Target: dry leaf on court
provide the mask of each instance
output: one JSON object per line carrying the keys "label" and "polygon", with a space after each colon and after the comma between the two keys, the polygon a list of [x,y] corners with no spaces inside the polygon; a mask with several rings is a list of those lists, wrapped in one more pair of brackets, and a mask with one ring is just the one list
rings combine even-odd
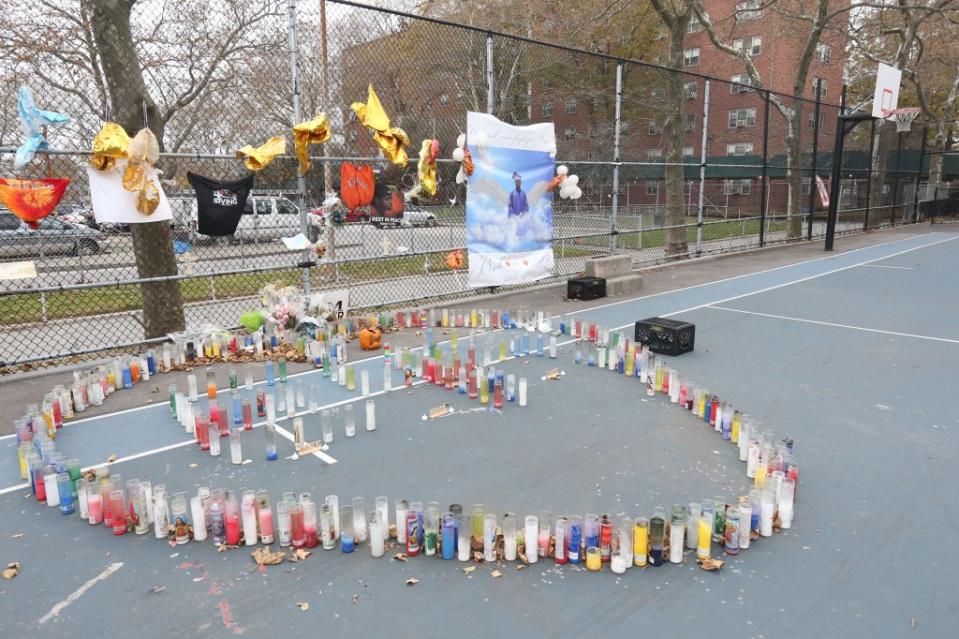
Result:
{"label": "dry leaf on court", "polygon": [[408,556],[404,553],[397,553],[397,554],[393,556],[393,559],[401,562],[405,562],[408,561]]}
{"label": "dry leaf on court", "polygon": [[710,558],[711,559],[700,560],[696,560],[704,570],[709,571],[714,571],[718,570],[723,567],[725,562],[723,560]]}
{"label": "dry leaf on court", "polygon": [[524,564],[519,564],[515,567],[517,571],[522,570],[527,566]]}
{"label": "dry leaf on court", "polygon": [[497,578],[501,577],[503,573],[498,570],[494,570],[491,574],[491,575],[493,578]]}
{"label": "dry leaf on court", "polygon": [[405,581],[405,584],[409,586],[413,586],[417,584],[419,581],[416,577],[411,577]]}
{"label": "dry leaf on court", "polygon": [[294,563],[305,560],[308,556],[312,555],[310,551],[301,548],[299,549],[294,549],[290,554],[289,561]]}
{"label": "dry leaf on court", "polygon": [[115,454],[111,454],[107,459],[107,463],[111,463],[116,461],[119,457]]}
{"label": "dry leaf on court", "polygon": [[352,597],[352,602],[354,605],[358,605],[359,601],[359,594],[353,594]]}
{"label": "dry leaf on court", "polygon": [[[274,565],[282,563],[286,557],[283,552],[272,552],[266,547],[261,547],[251,552],[251,556],[257,564],[261,566],[266,565]],[[221,546],[221,550],[226,546]]]}
{"label": "dry leaf on court", "polygon": [[16,561],[8,564],[2,573],[3,578],[9,580],[13,578],[18,575],[20,567],[20,563]]}
{"label": "dry leaf on court", "polygon": [[301,610],[305,612],[309,610],[310,605],[306,602],[297,602],[296,604]]}
{"label": "dry leaf on court", "polygon": [[217,548],[218,552],[224,552],[237,549],[240,547],[237,545],[232,545],[222,544]]}
{"label": "dry leaf on court", "polygon": [[23,533],[14,533],[16,534],[12,534],[11,537],[13,539],[19,539],[24,537],[26,535]]}
{"label": "dry leaf on court", "polygon": [[464,574],[468,575],[475,571],[476,570],[476,566],[469,566],[462,569],[464,573]]}
{"label": "dry leaf on court", "polygon": [[195,468],[199,465],[196,463],[192,463],[188,465],[191,468]]}

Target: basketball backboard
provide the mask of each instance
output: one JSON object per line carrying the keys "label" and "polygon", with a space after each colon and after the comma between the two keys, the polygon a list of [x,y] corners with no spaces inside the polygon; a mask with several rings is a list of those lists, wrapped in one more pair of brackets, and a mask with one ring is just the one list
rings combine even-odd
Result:
{"label": "basketball backboard", "polygon": [[902,73],[899,69],[879,62],[877,73],[872,112],[873,117],[884,119],[891,117],[891,111],[897,108]]}

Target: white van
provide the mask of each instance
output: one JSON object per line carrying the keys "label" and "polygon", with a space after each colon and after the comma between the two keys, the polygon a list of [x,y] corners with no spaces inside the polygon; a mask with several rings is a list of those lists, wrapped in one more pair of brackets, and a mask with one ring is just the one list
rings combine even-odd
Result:
{"label": "white van", "polygon": [[[296,235],[300,232],[300,212],[298,206],[291,200],[284,196],[251,194],[248,198],[234,235],[230,237],[230,241],[268,241]],[[192,197],[170,197],[170,202],[173,209],[175,228],[189,231],[196,236],[197,242],[214,241],[217,239],[197,233],[197,206],[196,199]],[[322,235],[325,230],[321,220],[314,220],[315,216],[307,215],[307,224],[311,226],[309,236],[316,237]]]}

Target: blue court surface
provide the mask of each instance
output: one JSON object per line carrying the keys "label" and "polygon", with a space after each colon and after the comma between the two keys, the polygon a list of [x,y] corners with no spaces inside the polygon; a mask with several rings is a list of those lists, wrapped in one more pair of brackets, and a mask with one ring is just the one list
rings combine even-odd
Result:
{"label": "blue court surface", "polygon": [[[13,437],[0,439],[0,562],[20,561],[20,575],[0,584],[4,636],[102,636],[273,635],[520,637],[693,636],[778,637],[955,636],[959,561],[950,550],[959,522],[952,469],[959,454],[959,416],[952,406],[959,348],[959,234],[935,231],[760,272],[574,312],[573,317],[630,332],[636,319],[660,315],[696,323],[696,351],[669,360],[667,364],[758,420],[778,438],[790,435],[801,471],[794,526],[727,559],[722,571],[704,572],[688,550],[682,564],[630,569],[623,576],[542,560],[517,571],[515,563],[480,564],[468,575],[464,563],[420,556],[396,562],[397,547],[374,559],[365,543],[353,555],[316,548],[306,560],[257,569],[246,547],[219,553],[209,540],[174,547],[149,535],[118,536],[37,502],[19,477]],[[731,502],[751,488],[735,448],[663,395],[648,399],[639,381],[573,362],[573,344],[562,335],[559,358],[512,357],[497,366],[529,381],[529,405],[488,412],[464,396],[422,382],[407,390],[394,370],[392,392],[382,392],[382,357],[356,362],[357,371],[370,370],[378,429],[366,433],[364,399],[311,372],[290,378],[319,386],[321,408],[339,407],[334,442],[326,453],[291,459],[290,420],[279,420],[279,461],[265,461],[263,425],[243,434],[245,465],[231,465],[227,440],[219,459],[200,452],[163,403],[71,423],[59,433],[56,447],[90,467],[116,455],[109,472],[194,495],[199,486],[268,490],[274,506],[284,491],[311,492],[316,503],[335,493],[342,505],[361,495],[370,511],[378,495],[397,498],[442,504],[481,504],[497,515],[609,513],[617,523],[624,516],[649,516],[654,508],[721,496]],[[356,406],[358,434],[346,439],[341,424],[347,403]],[[424,422],[423,414],[446,401],[457,410],[446,418]],[[305,415],[307,440],[320,438],[320,414]],[[559,381],[542,378],[554,366],[566,372]]]}

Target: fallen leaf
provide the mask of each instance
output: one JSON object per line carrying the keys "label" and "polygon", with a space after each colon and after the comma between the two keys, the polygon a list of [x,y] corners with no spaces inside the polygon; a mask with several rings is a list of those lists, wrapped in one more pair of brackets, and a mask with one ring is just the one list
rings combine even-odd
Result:
{"label": "fallen leaf", "polygon": [[519,564],[515,567],[517,571],[522,570],[526,567],[526,564]]}
{"label": "fallen leaf", "polygon": [[301,610],[305,612],[309,610],[309,603],[305,602],[297,602],[296,604]]}
{"label": "fallen leaf", "polygon": [[357,594],[353,594],[352,598],[352,602],[355,606],[356,605],[359,603],[359,595]]}
{"label": "fallen leaf", "polygon": [[491,574],[491,575],[493,578],[497,578],[501,577],[503,573],[498,570],[494,570]]}
{"label": "fallen leaf", "polygon": [[162,592],[166,590],[166,586],[154,586],[151,590],[150,592],[157,594]]}
{"label": "fallen leaf", "polygon": [[409,586],[413,586],[417,584],[419,581],[416,577],[411,577],[405,581],[405,584]]}
{"label": "fallen leaf", "polygon": [[192,463],[188,465],[191,468],[195,468],[199,465],[196,463]]}
{"label": "fallen leaf", "polygon": [[26,535],[23,533],[16,533],[10,536],[13,539],[19,539],[24,537]]}
{"label": "fallen leaf", "polygon": [[709,571],[714,571],[718,570],[723,567],[725,562],[719,559],[709,558],[711,559],[700,560],[696,560],[704,570]]}
{"label": "fallen leaf", "polygon": [[222,544],[217,548],[218,552],[224,552],[237,549],[240,547],[237,545],[232,545]]}
{"label": "fallen leaf", "polygon": [[107,463],[111,463],[116,461],[119,457],[115,454],[111,454],[107,459]]}
{"label": "fallen leaf", "polygon": [[[266,547],[260,547],[251,552],[251,556],[259,566],[268,565],[276,565],[282,563],[287,556],[282,552],[272,552]],[[220,546],[221,552],[225,546]]]}
{"label": "fallen leaf", "polygon": [[305,560],[309,556],[311,555],[311,552],[307,550],[300,548],[302,549],[295,549],[290,553],[289,561],[293,562],[297,562]]}
{"label": "fallen leaf", "polygon": [[529,562],[528,558],[525,553],[526,552],[522,552],[518,554],[518,556],[519,560],[524,564],[528,564]]}
{"label": "fallen leaf", "polygon": [[404,553],[398,553],[392,557],[394,558],[392,559],[402,562],[407,562],[408,560],[408,556]]}
{"label": "fallen leaf", "polygon": [[9,580],[13,578],[18,575],[20,567],[20,563],[16,561],[8,564],[6,568],[2,573],[3,578]]}
{"label": "fallen leaf", "polygon": [[476,570],[476,566],[469,566],[462,569],[464,573],[465,574],[469,575],[470,574]]}

